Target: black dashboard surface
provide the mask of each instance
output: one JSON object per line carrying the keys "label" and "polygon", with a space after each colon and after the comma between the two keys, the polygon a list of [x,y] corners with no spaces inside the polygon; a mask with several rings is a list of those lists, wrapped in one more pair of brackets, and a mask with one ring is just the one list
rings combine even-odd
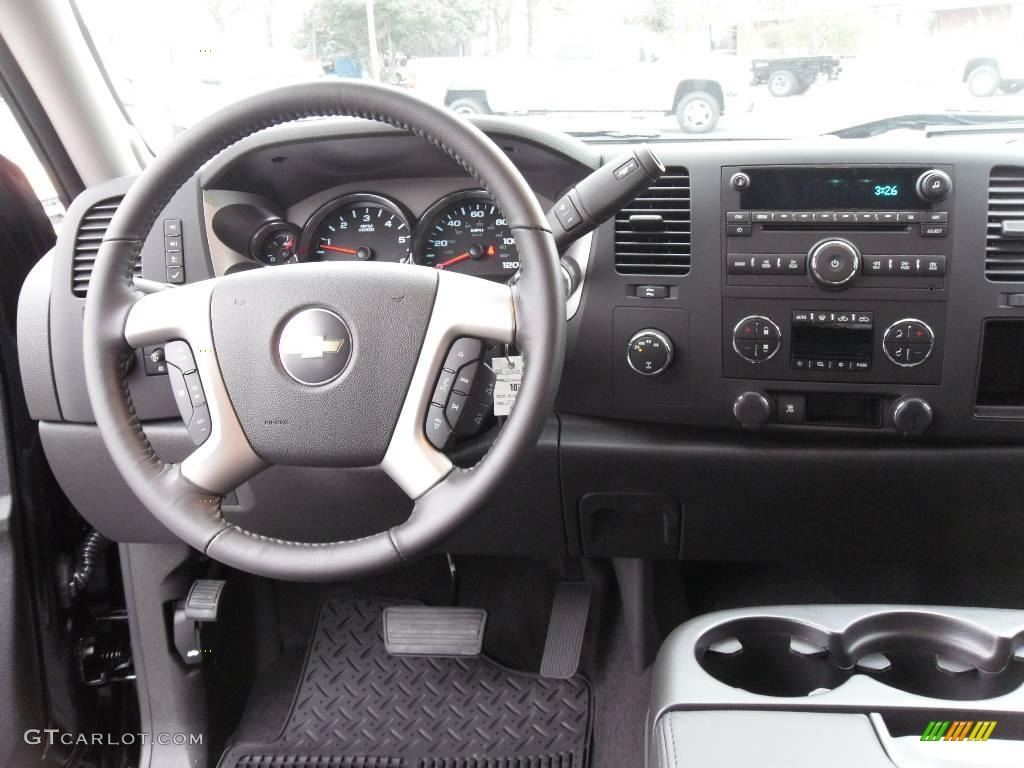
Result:
{"label": "black dashboard surface", "polygon": [[[1024,318],[1024,284],[985,272],[991,179],[1014,169],[1024,180],[1024,152],[1010,144],[821,139],[771,142],[658,142],[654,147],[676,181],[672,206],[685,199],[687,268],[641,269],[616,262],[616,243],[630,211],[596,229],[569,326],[567,359],[555,414],[533,461],[512,471],[507,492],[450,546],[456,550],[751,558],[815,553],[826,539],[839,554],[866,545],[855,521],[879,525],[897,514],[886,541],[897,542],[923,521],[977,520],[990,511],[1006,528],[1008,542],[1024,540],[1024,526],[1001,512],[1024,500],[1024,473],[1010,471],[1024,458],[1024,388],[1020,372],[997,373],[1024,364],[1013,330]],[[235,146],[182,188],[160,218],[179,222],[184,280],[192,281],[257,265],[214,235],[211,219],[224,204],[256,200],[298,227],[331,198],[362,191],[399,201],[415,224],[438,198],[480,186],[442,155],[413,137],[356,121],[315,121],[269,130]],[[70,209],[59,244],[40,268],[53,273],[22,298],[22,315],[48,306],[48,336],[20,342],[48,345],[50,367],[26,369],[26,387],[53,392],[36,400],[35,412],[55,474],[84,515],[116,537],[147,541],[167,537],[119,484],[98,444],[84,388],[80,343],[83,299],[72,294],[78,224],[101,201],[120,198],[132,181],[125,178],[85,192]],[[851,218],[815,223],[815,194],[769,208],[771,189],[758,189],[757,209],[731,210],[743,199],[729,188],[735,173],[775,167],[848,169],[942,169],[953,180],[950,195],[936,204],[897,191],[909,214],[946,213],[942,238],[924,237],[925,221],[867,218],[867,205],[829,212],[866,214],[859,228]],[[386,490],[373,469],[333,474],[279,467],[240,490],[227,512],[268,533],[320,539],[362,532],[371,511],[333,517],[324,511],[353,497],[373,508],[379,520],[403,515],[401,496]],[[481,126],[502,146],[544,203],[550,203],[622,145],[589,145],[510,122],[484,121]],[[792,318],[804,311],[870,317],[870,370],[798,370]],[[865,266],[844,290],[826,290],[809,272],[732,275],[729,256],[755,261],[776,253],[797,257],[829,238],[855,243]],[[164,377],[148,375],[141,351],[130,382],[139,413],[160,435],[172,458],[187,448]],[[891,361],[886,332],[906,319],[921,319],[933,333],[933,348],[922,366],[903,367]],[[675,349],[671,365],[659,376],[638,375],[626,360],[631,338],[646,328],[664,333]],[[749,363],[736,353],[737,320],[767,318],[780,330],[772,361]],[[869,257],[943,255],[943,275],[876,277],[867,272]],[[928,403],[932,422],[909,444],[896,427],[896,405],[914,397]],[[165,233],[153,232],[142,253],[141,276],[164,281],[167,273]],[[755,436],[736,419],[737,399],[746,392],[765,396],[769,411]],[[750,237],[730,235],[728,215],[781,212],[781,220],[746,219]],[[624,520],[641,533],[606,547]],[[668,542],[642,533],[646,519],[659,531],[676,530]],[[289,486],[294,493],[289,516],[274,514]],[[797,421],[784,416],[793,397],[806,410]],[[894,483],[888,503],[876,493],[880,482]],[[984,330],[1002,324],[1011,331],[983,339]],[[766,515],[781,530],[748,525]],[[932,553],[958,557],[952,543]],[[802,226],[785,216],[811,214]],[[880,200],[877,213],[896,208]]]}

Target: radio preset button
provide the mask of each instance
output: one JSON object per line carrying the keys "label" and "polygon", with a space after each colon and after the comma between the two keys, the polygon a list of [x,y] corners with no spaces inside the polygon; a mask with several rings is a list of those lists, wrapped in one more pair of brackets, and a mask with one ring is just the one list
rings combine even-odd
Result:
{"label": "radio preset button", "polygon": [[809,223],[813,222],[814,218],[813,212],[803,212],[794,212],[794,221],[798,223]]}
{"label": "radio preset button", "polygon": [[835,216],[836,216],[836,222],[841,223],[855,223],[857,219],[856,218],[856,214],[853,212],[837,212]]}
{"label": "radio preset button", "polygon": [[786,223],[794,221],[794,213],[786,211],[777,211],[772,213],[772,221]]}
{"label": "radio preset button", "polygon": [[877,221],[877,217],[875,212],[869,211],[861,211],[856,213],[857,221],[860,223],[873,223]]}
{"label": "radio preset button", "polygon": [[835,221],[836,214],[833,212],[821,211],[813,212],[813,220],[816,222],[830,223]]}

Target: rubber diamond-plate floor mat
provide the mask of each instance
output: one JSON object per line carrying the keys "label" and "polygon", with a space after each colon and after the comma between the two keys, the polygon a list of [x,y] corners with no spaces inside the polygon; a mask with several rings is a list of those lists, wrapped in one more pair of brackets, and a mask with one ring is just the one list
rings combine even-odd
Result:
{"label": "rubber diamond-plate floor mat", "polygon": [[507,669],[484,657],[467,659],[388,656],[384,648],[381,623],[385,601],[336,598],[323,603],[287,721],[276,738],[265,743],[233,744],[220,761],[219,768],[586,768],[591,710],[591,688],[583,676],[558,681]]}

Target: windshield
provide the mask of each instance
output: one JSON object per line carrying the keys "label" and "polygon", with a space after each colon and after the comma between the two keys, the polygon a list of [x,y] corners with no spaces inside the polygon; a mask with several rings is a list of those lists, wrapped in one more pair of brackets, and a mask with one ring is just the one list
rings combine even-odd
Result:
{"label": "windshield", "polygon": [[909,114],[925,118],[847,135],[868,136],[894,129],[918,130],[943,116],[1024,116],[1024,2],[962,4],[943,0],[821,2],[817,0],[400,0],[76,0],[119,98],[150,145],[157,149],[206,114],[240,97],[284,84],[318,78],[358,78],[390,83],[460,113],[513,115],[554,129],[600,138],[771,138],[819,135]]}

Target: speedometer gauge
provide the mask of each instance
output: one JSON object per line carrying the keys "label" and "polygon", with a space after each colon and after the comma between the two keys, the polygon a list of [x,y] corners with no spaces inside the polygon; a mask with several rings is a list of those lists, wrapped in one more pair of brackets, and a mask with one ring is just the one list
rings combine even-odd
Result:
{"label": "speedometer gauge", "polygon": [[408,220],[395,204],[385,198],[374,195],[362,194],[333,201],[322,208],[310,218],[304,231],[300,251],[308,261],[328,261],[345,260],[407,262],[410,254],[411,237]]}
{"label": "speedometer gauge", "polygon": [[417,263],[441,270],[452,270],[496,281],[508,281],[520,267],[518,252],[506,220],[494,201],[483,192],[461,192],[443,199],[434,205],[424,216],[415,251]]}

